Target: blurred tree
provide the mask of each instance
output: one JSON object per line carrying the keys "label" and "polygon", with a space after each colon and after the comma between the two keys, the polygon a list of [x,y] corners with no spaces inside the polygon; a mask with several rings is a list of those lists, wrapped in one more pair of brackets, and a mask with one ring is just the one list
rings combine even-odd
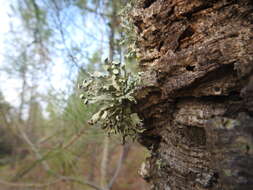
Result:
{"label": "blurred tree", "polygon": [[17,132],[13,127],[13,121],[15,114],[11,112],[13,110],[12,109],[11,105],[7,102],[5,100],[0,90],[0,132],[1,136],[0,141],[0,165],[4,165],[10,163],[12,163],[16,158],[26,156],[24,155],[15,155],[15,153],[19,152],[19,150],[22,146],[23,142],[22,141],[17,134]]}
{"label": "blurred tree", "polygon": [[[123,51],[119,43],[122,37],[120,26],[119,14],[126,1],[107,0],[14,0],[12,4],[12,17],[14,21],[8,36],[8,43],[6,47],[6,61],[9,65],[5,65],[4,71],[10,78],[14,78],[20,85],[20,91],[19,102],[17,110],[18,116],[15,117],[13,124],[26,144],[31,154],[24,160],[19,162],[13,175],[15,180],[36,181],[40,182],[57,179],[66,181],[51,185],[53,189],[67,189],[69,184],[72,189],[80,189],[80,184],[97,189],[112,189],[119,175],[130,149],[130,144],[123,147],[119,146],[119,141],[117,137],[108,138],[99,127],[89,127],[86,122],[97,106],[85,106],[81,104],[77,88],[77,84],[87,77],[88,72],[99,71],[104,72],[101,65],[103,58],[108,57],[112,60],[124,61]],[[55,74],[49,70],[63,61],[68,74],[67,79],[66,89],[57,91],[53,88],[45,88],[43,93],[40,88],[50,86]],[[92,30],[87,27],[92,24]],[[62,71],[56,70],[57,74]],[[56,82],[63,83],[61,80]]]}

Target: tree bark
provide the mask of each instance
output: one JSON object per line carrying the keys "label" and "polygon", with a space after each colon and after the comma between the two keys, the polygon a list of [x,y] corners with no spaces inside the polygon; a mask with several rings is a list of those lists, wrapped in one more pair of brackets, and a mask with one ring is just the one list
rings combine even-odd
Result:
{"label": "tree bark", "polygon": [[140,67],[144,70],[143,80],[144,84],[139,89],[137,93],[138,104],[135,109],[143,119],[146,131],[140,135],[139,142],[150,150],[151,155],[142,166],[140,173],[151,185],[151,189],[160,190],[202,190],[206,189],[219,190],[245,190],[253,189],[253,81],[252,73],[253,63],[253,2],[249,0],[140,0],[132,14],[132,18],[138,34],[137,44],[140,61]]}

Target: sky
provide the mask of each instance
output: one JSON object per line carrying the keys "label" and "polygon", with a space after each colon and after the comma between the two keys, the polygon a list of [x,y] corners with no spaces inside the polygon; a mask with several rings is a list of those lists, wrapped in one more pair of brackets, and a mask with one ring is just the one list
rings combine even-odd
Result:
{"label": "sky", "polygon": [[[21,86],[21,82],[17,79],[8,77],[4,72],[0,72],[0,89],[3,93],[6,101],[7,101],[13,105],[13,106],[17,106],[19,103],[19,99],[18,97],[20,92]],[[11,20],[8,15],[9,11],[9,2],[11,1],[5,0],[0,0],[0,5],[1,3],[0,10],[0,66],[3,66],[7,64],[9,64],[5,62],[4,53],[6,36],[8,35],[9,27]],[[50,81],[50,86],[56,90],[64,91],[67,83],[68,83],[66,76],[68,69],[61,59],[55,59],[54,62],[56,63],[52,68],[52,73],[54,73]],[[45,80],[38,89],[43,93],[43,89],[48,88],[50,87],[46,84],[48,84]]]}
{"label": "sky", "polygon": [[[39,91],[42,93],[46,93],[45,89],[52,88],[56,91],[62,92],[63,91],[69,91],[70,82],[69,79],[69,72],[70,68],[69,66],[61,56],[52,58],[52,66],[51,70],[52,76],[50,77],[50,81],[43,80],[40,82]],[[18,79],[12,78],[8,78],[5,73],[0,71],[0,89],[3,93],[6,100],[14,106],[17,106],[19,103],[19,96],[21,88],[21,83]],[[4,58],[4,53],[6,36],[8,33],[10,23],[10,19],[8,15],[9,9],[9,5],[10,1],[6,0],[0,0],[0,5],[1,3],[0,10],[0,66],[3,66],[7,64]],[[103,26],[100,25],[99,22],[103,22],[95,19],[91,17],[88,17],[85,23],[86,28],[88,28],[87,33],[89,33],[86,37],[87,44],[90,44],[84,51],[91,52],[96,51],[98,44],[96,43],[96,39],[92,38],[89,34],[91,34],[101,41],[102,36],[101,31],[105,33]],[[74,34],[70,37],[74,38],[73,40],[77,42],[83,40],[84,36],[80,31],[76,30],[70,29],[69,33]],[[73,71],[72,77],[76,75],[78,69],[74,69]],[[79,19],[78,22],[82,22]]]}
{"label": "sky", "polygon": [[4,36],[7,31],[8,33],[9,27],[9,23],[7,11],[8,11],[8,1],[4,0],[0,0],[0,5],[1,3],[0,10],[0,55],[1,53],[0,60],[0,64],[3,64],[3,58],[2,53],[3,55],[3,51],[4,45],[3,47],[4,40]]}
{"label": "sky", "polygon": [[[0,66],[2,66],[5,64],[4,61],[4,45],[5,37],[9,29],[9,19],[8,15],[9,5],[8,1],[4,0],[0,0],[0,5],[1,3],[0,10]],[[10,79],[2,72],[1,71],[0,78],[0,87],[5,96],[5,97],[8,102],[12,102],[12,104],[17,104],[18,102],[16,96],[18,85],[16,80]]]}

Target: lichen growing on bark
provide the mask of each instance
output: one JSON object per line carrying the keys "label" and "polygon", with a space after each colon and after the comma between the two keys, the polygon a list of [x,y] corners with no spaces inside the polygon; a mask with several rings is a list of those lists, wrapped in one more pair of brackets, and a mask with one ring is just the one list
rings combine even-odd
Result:
{"label": "lichen growing on bark", "polygon": [[137,75],[133,75],[126,71],[125,66],[118,62],[110,62],[106,59],[104,66],[107,74],[102,73],[98,72],[91,74],[89,78],[83,81],[83,84],[79,85],[82,90],[80,97],[85,105],[94,104],[98,105],[98,110],[94,113],[92,117],[89,121],[89,124],[93,125],[97,124],[107,131],[108,134],[116,134],[118,133],[122,136],[124,144],[126,137],[130,137],[134,140],[137,136],[137,134],[143,132],[144,128],[142,127],[142,123],[138,115],[133,111],[132,106],[137,103],[134,94],[138,85],[140,84],[140,77]]}

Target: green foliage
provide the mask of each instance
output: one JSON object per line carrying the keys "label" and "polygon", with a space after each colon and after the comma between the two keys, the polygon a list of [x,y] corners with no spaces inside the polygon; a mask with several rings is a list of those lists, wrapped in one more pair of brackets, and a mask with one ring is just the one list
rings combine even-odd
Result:
{"label": "green foliage", "polygon": [[73,173],[74,173],[74,169],[76,169],[75,167],[77,164],[76,160],[76,156],[70,151],[64,149],[60,149],[60,148],[53,151],[52,152],[50,158],[48,158],[48,162],[49,160],[54,169],[55,172],[56,170],[59,174],[60,172],[63,173],[65,175],[67,175]]}
{"label": "green foliage", "polygon": [[122,65],[118,62],[109,62],[107,59],[105,62],[105,69],[109,74],[105,75],[99,72],[95,72],[91,74],[88,80],[84,80],[82,85],[79,86],[83,91],[80,97],[85,105],[90,104],[95,104],[99,105],[99,109],[92,117],[89,122],[91,125],[98,124],[110,134],[121,134],[123,138],[123,144],[126,137],[131,137],[134,139],[137,135],[139,133],[143,132],[142,124],[140,119],[137,114],[133,112],[132,105],[137,103],[133,95],[137,86],[140,82],[140,76],[134,76],[127,72],[124,65]]}

